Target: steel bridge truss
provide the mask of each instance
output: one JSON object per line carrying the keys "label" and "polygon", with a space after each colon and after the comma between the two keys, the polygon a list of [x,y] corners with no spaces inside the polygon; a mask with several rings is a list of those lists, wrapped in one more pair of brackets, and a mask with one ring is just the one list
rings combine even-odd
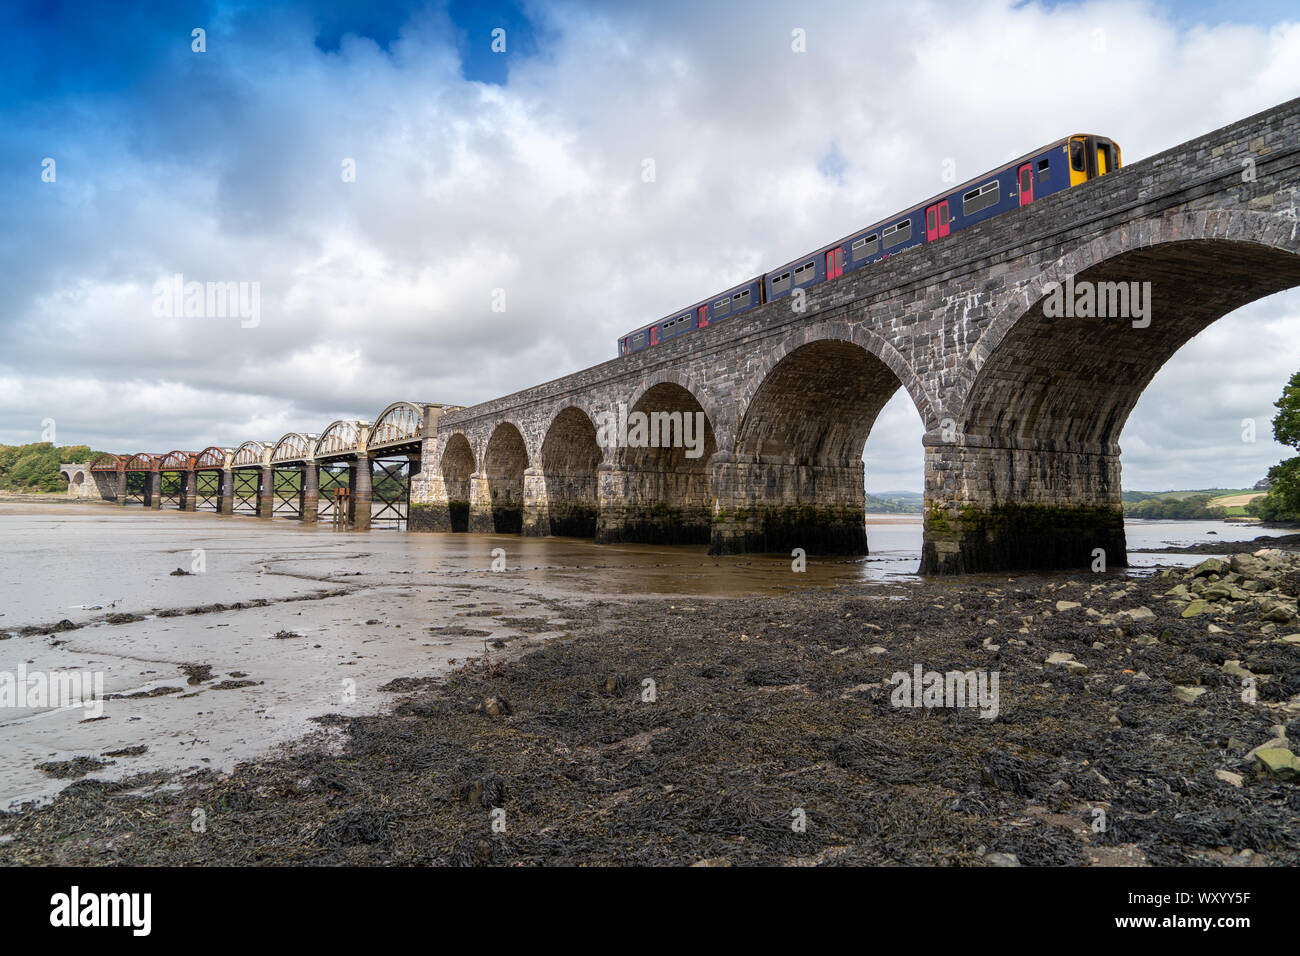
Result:
{"label": "steel bridge truss", "polygon": [[302,518],[302,493],[304,481],[304,470],[302,466],[272,468],[272,515],[284,515],[296,518]]}
{"label": "steel bridge truss", "polygon": [[371,527],[405,530],[409,516],[411,463],[407,455],[386,458],[372,458],[372,497]]}
{"label": "steel bridge truss", "polygon": [[243,514],[254,515],[258,514],[258,506],[261,484],[261,468],[257,469],[238,469],[232,471],[232,491],[233,495],[232,510],[233,514]]}
{"label": "steel bridge truss", "polygon": [[328,520],[338,523],[347,521],[347,495],[350,491],[350,476],[349,467],[346,462],[327,462],[318,465],[318,520]]}
{"label": "steel bridge truss", "polygon": [[194,473],[194,486],[193,493],[195,500],[195,510],[219,512],[221,481],[221,472],[217,470],[199,470]]}

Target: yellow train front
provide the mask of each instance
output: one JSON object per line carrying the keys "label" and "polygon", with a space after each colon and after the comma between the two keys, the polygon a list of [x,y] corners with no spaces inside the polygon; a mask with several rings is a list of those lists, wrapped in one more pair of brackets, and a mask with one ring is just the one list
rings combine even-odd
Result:
{"label": "yellow train front", "polygon": [[1096,134],[1073,134],[1032,152],[782,266],[619,338],[618,353],[625,356],[707,327],[742,312],[792,294],[796,288],[804,288],[835,279],[920,244],[943,239],[953,233],[1117,170],[1123,165],[1119,144]]}

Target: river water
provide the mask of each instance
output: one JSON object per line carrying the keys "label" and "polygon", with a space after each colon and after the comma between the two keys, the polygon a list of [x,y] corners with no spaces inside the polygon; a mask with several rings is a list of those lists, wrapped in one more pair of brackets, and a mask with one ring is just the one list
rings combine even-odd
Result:
{"label": "river water", "polygon": [[[294,522],[72,504],[0,502],[0,684],[20,674],[86,673],[103,683],[92,707],[55,707],[31,697],[0,702],[0,808],[50,796],[67,783],[36,768],[80,756],[109,761],[92,775],[113,780],[141,770],[230,769],[234,764],[320,729],[313,716],[382,712],[394,695],[379,688],[396,677],[435,675],[472,656],[514,654],[565,631],[574,607],[600,607],[601,600],[652,597],[687,600],[858,582],[886,597],[906,598],[897,584],[915,574],[921,547],[921,516],[869,516],[870,557],[808,560],[805,573],[793,574],[791,558],[780,556],[709,557],[705,548],[594,544],[576,539],[335,531]],[[1192,564],[1206,555],[1143,554],[1143,549],[1252,538],[1265,532],[1252,526],[1217,522],[1136,521],[1127,525],[1131,564]],[[50,626],[62,620],[77,626],[48,634],[16,635],[23,626]],[[187,678],[184,665],[208,665],[211,675]],[[115,623],[105,619],[114,613],[140,618]],[[103,756],[144,745],[144,753]]]}

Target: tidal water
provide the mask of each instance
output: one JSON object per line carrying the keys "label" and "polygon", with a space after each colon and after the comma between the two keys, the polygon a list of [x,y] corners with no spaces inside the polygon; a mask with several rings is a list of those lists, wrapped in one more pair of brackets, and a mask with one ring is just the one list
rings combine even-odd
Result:
{"label": "tidal water", "polygon": [[[94,707],[55,707],[31,698],[0,703],[0,808],[49,796],[72,781],[49,776],[36,765],[81,756],[107,761],[91,775],[111,779],[142,770],[224,769],[321,728],[314,716],[381,712],[395,695],[380,688],[397,677],[438,675],[470,657],[511,655],[565,632],[575,607],[601,609],[606,599],[662,598],[679,602],[860,581],[884,598],[906,599],[898,584],[911,578],[920,560],[920,516],[870,516],[868,557],[807,560],[806,572],[795,574],[789,556],[709,557],[704,547],[601,545],[574,539],[333,531],[328,525],[306,528],[295,522],[88,505],[0,503],[0,684],[20,673],[47,675],[75,671],[99,676],[103,696]],[[1143,549],[1254,538],[1261,529],[1221,522],[1130,522],[1130,561],[1137,566],[1193,563],[1205,556],[1143,554]],[[47,634],[17,635],[16,631],[63,621],[78,626]],[[212,668],[195,681],[191,664]],[[144,745],[144,753],[105,756]]]}

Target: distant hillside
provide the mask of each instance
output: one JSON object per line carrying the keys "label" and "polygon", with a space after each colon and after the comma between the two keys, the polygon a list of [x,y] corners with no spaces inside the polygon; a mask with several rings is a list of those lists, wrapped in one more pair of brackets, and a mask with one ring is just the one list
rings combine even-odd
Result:
{"label": "distant hillside", "polygon": [[86,446],[56,446],[48,442],[15,446],[0,445],[0,490],[24,492],[57,492],[66,490],[67,482],[59,473],[59,466],[64,463],[87,462],[93,456],[99,454]]}
{"label": "distant hillside", "polygon": [[924,499],[922,494],[917,492],[897,491],[899,492],[885,492],[878,495],[867,494],[865,511],[870,514],[919,514],[924,512]]}
{"label": "distant hillside", "polygon": [[1196,490],[1179,490],[1159,492],[1124,491],[1122,495],[1126,515],[1138,518],[1208,519],[1228,517],[1242,517],[1249,514],[1247,505],[1256,498],[1263,496],[1264,492],[1248,489],[1213,488]]}
{"label": "distant hillside", "polygon": [[1149,499],[1172,499],[1179,500],[1196,495],[1206,495],[1212,498],[1231,495],[1250,494],[1254,493],[1252,489],[1210,488],[1211,489],[1163,491],[1159,492],[1133,491],[1126,490],[1122,492],[1122,501],[1127,502],[1136,502]]}

